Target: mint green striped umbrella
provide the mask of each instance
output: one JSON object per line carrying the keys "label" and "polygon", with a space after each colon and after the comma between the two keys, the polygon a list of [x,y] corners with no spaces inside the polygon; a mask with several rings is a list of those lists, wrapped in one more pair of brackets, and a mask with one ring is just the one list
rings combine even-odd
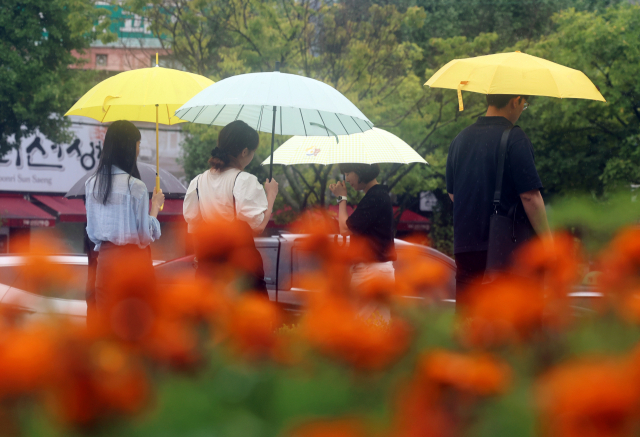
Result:
{"label": "mint green striped umbrella", "polygon": [[[362,133],[356,133],[349,135],[327,136],[294,136],[281,145],[273,154],[273,163],[286,165],[301,164],[316,164],[363,163],[369,164],[378,163],[427,163],[411,146],[392,133],[375,127]],[[270,156],[263,161],[262,166],[270,163]]]}

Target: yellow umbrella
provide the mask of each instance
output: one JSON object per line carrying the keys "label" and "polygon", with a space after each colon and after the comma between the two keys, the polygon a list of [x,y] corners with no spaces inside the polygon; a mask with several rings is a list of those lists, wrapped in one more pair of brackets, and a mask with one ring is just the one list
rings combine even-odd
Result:
{"label": "yellow umbrella", "polygon": [[120,120],[151,122],[156,122],[156,188],[160,190],[158,124],[174,125],[185,122],[174,115],[176,110],[201,91],[214,83],[206,77],[182,71],[160,67],[158,65],[158,56],[156,53],[156,66],[123,72],[105,80],[96,85],[77,101],[65,115],[75,115],[88,117],[104,123]]}
{"label": "yellow umbrella", "polygon": [[578,70],[572,69],[540,58],[517,51],[469,58],[452,60],[436,72],[424,85],[432,87],[458,90],[459,110],[463,111],[462,90],[485,94],[531,95],[564,98],[575,98],[605,101],[603,96],[585,74]]}

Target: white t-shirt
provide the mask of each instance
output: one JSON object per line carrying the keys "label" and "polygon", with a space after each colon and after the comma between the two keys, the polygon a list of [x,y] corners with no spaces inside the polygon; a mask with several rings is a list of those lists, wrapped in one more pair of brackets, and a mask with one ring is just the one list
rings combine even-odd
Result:
{"label": "white t-shirt", "polygon": [[[183,215],[188,224],[188,232],[194,232],[196,226],[203,221],[207,223],[212,223],[221,218],[231,222],[234,218],[233,197],[235,201],[237,218],[248,223],[252,229],[256,229],[262,222],[268,206],[266,194],[263,187],[254,175],[231,168],[221,171],[208,170],[194,178],[189,185],[183,204]],[[199,200],[196,191],[196,187],[198,188]]]}

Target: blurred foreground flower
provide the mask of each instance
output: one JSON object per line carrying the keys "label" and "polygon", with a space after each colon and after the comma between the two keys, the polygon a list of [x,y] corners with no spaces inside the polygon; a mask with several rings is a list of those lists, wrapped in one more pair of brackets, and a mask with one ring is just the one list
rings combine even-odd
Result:
{"label": "blurred foreground flower", "polygon": [[637,435],[639,421],[640,393],[637,375],[629,361],[611,360],[566,362],[551,370],[538,381],[536,393],[537,404],[541,414],[543,434],[549,436],[576,437],[619,437]]}
{"label": "blurred foreground flower", "polygon": [[460,334],[463,342],[474,347],[487,347],[517,343],[529,340],[539,332],[542,325],[545,306],[544,298],[542,289],[526,279],[519,277],[510,277],[504,276],[489,284],[476,285],[468,290],[468,303],[461,311]]}
{"label": "blurred foreground flower", "polygon": [[40,390],[52,380],[58,352],[58,341],[57,332],[50,326],[38,324],[33,324],[14,328],[4,327],[0,333],[0,398],[8,396],[15,396]]}
{"label": "blurred foreground flower", "polygon": [[602,273],[599,277],[599,289],[622,316],[635,323],[640,323],[640,228],[632,227],[621,231],[604,251],[600,260],[600,268]]}
{"label": "blurred foreground flower", "polygon": [[436,350],[425,355],[418,365],[419,378],[436,384],[440,387],[445,389],[449,387],[458,391],[480,396],[488,396],[502,393],[507,389],[511,376],[510,367],[489,354],[467,354],[452,352],[444,350]]}
{"label": "blurred foreground flower", "polygon": [[415,374],[399,395],[396,406],[392,435],[400,437],[445,437],[462,435],[472,420],[471,416],[474,404],[483,397],[501,394],[507,389],[511,378],[511,371],[508,365],[488,354],[466,354],[440,350],[424,354],[418,363]]}
{"label": "blurred foreground flower", "polygon": [[410,330],[408,325],[399,318],[393,318],[389,324],[379,325],[367,321],[358,316],[358,310],[346,299],[335,296],[320,295],[309,302],[307,313],[303,319],[302,325],[304,335],[313,346],[328,355],[362,370],[381,370],[397,360],[408,348],[410,340]]}

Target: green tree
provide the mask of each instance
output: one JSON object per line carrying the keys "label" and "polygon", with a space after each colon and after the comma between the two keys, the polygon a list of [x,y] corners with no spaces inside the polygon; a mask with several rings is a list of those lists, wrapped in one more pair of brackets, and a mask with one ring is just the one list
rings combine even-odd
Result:
{"label": "green tree", "polygon": [[93,1],[79,0],[4,0],[0,6],[0,157],[18,144],[22,137],[30,135],[37,130],[55,142],[66,139],[65,128],[69,122],[62,117],[86,87],[86,76],[82,72],[70,70],[69,66],[78,62],[71,51],[81,51],[89,46],[90,41],[98,37],[107,42],[113,36],[107,32],[109,21],[103,17],[104,10],[96,9]]}
{"label": "green tree", "polygon": [[623,186],[640,183],[640,85],[636,79],[640,74],[640,49],[637,43],[640,39],[640,5],[623,5],[600,13],[569,10],[562,12],[554,18],[558,30],[533,44],[519,44],[527,52],[583,71],[599,88],[608,103],[569,99],[565,100],[538,97],[523,121],[527,124],[534,146],[543,181],[549,193],[565,193],[575,191],[588,191],[598,194]]}

